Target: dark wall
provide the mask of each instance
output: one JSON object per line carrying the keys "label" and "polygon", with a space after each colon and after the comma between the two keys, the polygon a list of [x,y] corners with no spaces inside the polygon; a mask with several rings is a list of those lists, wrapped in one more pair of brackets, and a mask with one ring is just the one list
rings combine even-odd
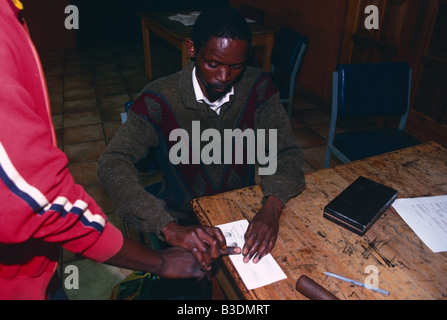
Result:
{"label": "dark wall", "polygon": [[69,5],[69,0],[41,0],[37,1],[33,0],[22,0],[24,7],[23,14],[29,30],[30,35],[36,47],[39,52],[71,49],[76,48],[76,42],[74,30],[67,30],[64,25],[64,22],[67,15],[64,13],[65,7]]}
{"label": "dark wall", "polygon": [[115,1],[112,2],[104,0],[71,0],[70,3],[77,6],[79,10],[79,29],[75,31],[77,44],[79,48],[115,43],[134,42],[141,39],[141,25],[136,12],[150,10],[150,1],[144,1],[135,0]]}
{"label": "dark wall", "polygon": [[257,0],[256,2],[252,0],[231,0],[230,3],[237,7],[243,4],[248,4],[265,11],[265,24],[275,27],[285,26],[304,34],[309,38],[308,48],[302,62],[301,68],[296,80],[299,86],[323,100],[328,101],[331,96],[331,92],[332,72],[335,68],[337,62],[340,45],[340,41],[345,21],[345,12],[346,0],[320,0],[316,1],[302,0]]}
{"label": "dark wall", "polygon": [[117,1],[97,0],[70,0],[70,3],[77,6],[79,10],[79,29],[75,31],[77,44],[79,48],[102,45],[133,42],[141,40],[141,23],[137,14],[138,12],[157,11],[183,10],[202,7],[211,1],[203,0],[163,0],[159,1],[149,0],[121,0]]}

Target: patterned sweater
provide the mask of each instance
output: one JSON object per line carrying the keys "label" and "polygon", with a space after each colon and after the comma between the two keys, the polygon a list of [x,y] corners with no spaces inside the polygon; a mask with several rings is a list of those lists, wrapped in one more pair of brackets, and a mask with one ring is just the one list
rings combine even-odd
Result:
{"label": "patterned sweater", "polygon": [[[277,169],[274,174],[261,176],[260,184],[265,197],[273,195],[285,203],[304,189],[305,184],[302,166],[304,160],[302,151],[295,141],[286,112],[280,102],[278,92],[267,73],[256,68],[248,67],[243,76],[234,86],[234,93],[218,114],[205,104],[196,101],[191,76],[194,65],[190,60],[181,72],[154,81],[144,88],[131,107],[126,123],[119,129],[101,157],[98,166],[98,174],[109,194],[119,215],[140,231],[159,234],[162,228],[170,222],[179,220],[194,221],[189,201],[196,197],[215,194],[255,184],[255,165],[245,160],[243,164],[238,164],[234,161],[208,164],[200,163],[179,164],[173,165],[169,158],[169,151],[178,141],[170,141],[169,136],[174,129],[184,129],[190,140],[190,161],[192,152],[191,145],[198,142],[193,135],[194,122],[200,121],[200,132],[209,129],[215,129],[223,135],[224,129],[264,129],[268,135],[269,129],[277,129]],[[143,190],[134,164],[148,156],[148,150],[154,150],[166,185],[166,195],[162,200]],[[244,155],[247,160],[247,140],[244,140]],[[209,141],[200,141],[201,150]],[[266,149],[270,145],[266,137]]]}

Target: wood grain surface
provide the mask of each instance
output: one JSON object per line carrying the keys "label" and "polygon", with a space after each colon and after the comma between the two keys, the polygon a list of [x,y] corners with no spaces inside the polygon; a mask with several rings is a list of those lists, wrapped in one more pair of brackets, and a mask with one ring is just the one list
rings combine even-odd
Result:
{"label": "wood grain surface", "polygon": [[[229,297],[239,297],[252,300],[307,299],[295,289],[296,280],[302,275],[306,275],[331,292],[340,299],[447,299],[447,252],[434,254],[401,218],[393,208],[389,208],[364,236],[359,236],[323,218],[323,207],[359,176],[363,176],[396,189],[400,198],[442,195],[447,194],[447,150],[440,145],[432,142],[390,153],[306,174],[306,189],[299,195],[287,203],[280,220],[280,230],[278,240],[271,254],[286,274],[287,279],[253,290],[247,290],[228,257],[222,258],[224,269],[220,274],[219,282]],[[260,208],[263,194],[259,185],[193,200],[192,205],[195,213],[202,224],[213,226],[241,219],[251,220]],[[322,272],[327,271],[362,282],[369,276],[367,266],[376,267],[378,271],[379,287],[390,292],[388,296],[326,276]],[[237,290],[232,293],[226,291]]]}

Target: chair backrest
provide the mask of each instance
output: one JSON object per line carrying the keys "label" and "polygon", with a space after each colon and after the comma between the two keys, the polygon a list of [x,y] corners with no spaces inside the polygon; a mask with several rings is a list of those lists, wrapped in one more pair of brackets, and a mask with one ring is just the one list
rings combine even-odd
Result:
{"label": "chair backrest", "polygon": [[293,30],[286,27],[281,27],[276,37],[276,40],[272,51],[271,58],[271,62],[274,68],[274,70],[279,69],[283,73],[290,76],[296,71],[297,62],[301,59],[305,49],[308,43],[308,38],[305,36]]}
{"label": "chair backrest", "polygon": [[333,89],[336,94],[336,98],[337,112],[339,118],[359,118],[404,115],[408,113],[409,105],[411,82],[411,70],[409,64],[405,62],[393,62],[389,63],[376,63],[342,64],[338,65],[333,77]]}

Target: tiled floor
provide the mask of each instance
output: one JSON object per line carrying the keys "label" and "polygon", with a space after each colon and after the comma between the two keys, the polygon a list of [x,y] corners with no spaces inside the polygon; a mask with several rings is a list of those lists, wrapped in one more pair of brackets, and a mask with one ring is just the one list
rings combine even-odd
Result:
{"label": "tiled floor", "polygon": [[[135,98],[138,93],[147,83],[145,73],[142,44],[137,43],[82,50],[60,51],[40,54],[47,82],[52,109],[52,115],[60,149],[67,154],[69,169],[76,182],[82,185],[89,194],[95,199],[115,225],[122,229],[122,223],[115,213],[111,202],[96,175],[97,162],[100,155],[121,124],[120,115],[124,107],[124,103]],[[294,109],[291,121],[295,136],[304,151],[306,159],[304,170],[308,172],[322,168],[329,121],[329,112],[327,107],[318,107],[298,93],[294,103]],[[79,289],[66,290],[71,299],[108,299],[114,285],[121,281],[130,271],[97,264],[64,251],[64,263],[61,270],[69,264],[78,266],[80,279]],[[181,69],[179,51],[156,39],[152,45],[153,72],[155,78]]]}

